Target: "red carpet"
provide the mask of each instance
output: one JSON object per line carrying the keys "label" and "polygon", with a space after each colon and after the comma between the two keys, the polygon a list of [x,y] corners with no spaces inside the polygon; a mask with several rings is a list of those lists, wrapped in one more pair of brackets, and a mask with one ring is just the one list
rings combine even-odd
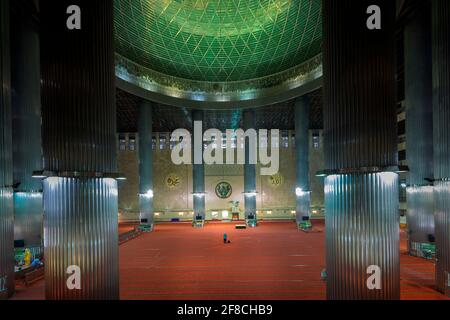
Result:
{"label": "red carpet", "polygon": [[[320,278],[320,272],[324,265],[324,232],[304,233],[295,229],[295,223],[261,223],[257,229],[235,230],[233,224],[209,224],[203,229],[194,229],[187,224],[173,225],[158,225],[154,233],[145,235],[120,247],[121,298],[126,299],[255,299],[325,299],[325,284]],[[232,244],[224,245],[222,239],[223,233],[228,234]]]}
{"label": "red carpet", "polygon": [[119,234],[119,235],[124,234],[133,230],[140,225],[137,223],[120,223],[118,228]]}
{"label": "red carpet", "polygon": [[[320,272],[325,266],[325,238],[323,222],[315,222],[315,232],[307,233],[296,230],[293,222],[263,222],[257,229],[235,230],[233,224],[210,223],[203,229],[194,229],[188,224],[162,224],[156,226],[155,232],[143,235],[120,246],[120,275],[121,299],[187,299],[221,299],[225,300],[270,299],[325,299],[325,284],[320,278]],[[433,289],[434,277],[434,266],[431,261],[410,257],[405,254],[404,235],[402,235],[401,260],[401,281],[402,299],[446,299]],[[44,295],[44,281],[25,289],[20,289],[14,299],[42,299]],[[230,245],[224,245],[222,238],[224,231],[228,234],[231,241]],[[121,232],[127,229],[122,226]]]}
{"label": "red carpet", "polygon": [[435,290],[435,267],[433,261],[409,256],[407,253],[406,238],[406,234],[403,229],[401,232],[400,260],[401,274],[401,298],[404,300],[437,300],[446,299],[446,297],[442,295]]}

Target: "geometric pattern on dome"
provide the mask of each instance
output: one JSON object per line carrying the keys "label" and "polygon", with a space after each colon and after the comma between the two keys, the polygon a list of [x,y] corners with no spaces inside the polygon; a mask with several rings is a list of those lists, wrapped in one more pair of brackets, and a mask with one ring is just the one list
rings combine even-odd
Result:
{"label": "geometric pattern on dome", "polygon": [[200,81],[218,82],[247,80],[263,77],[287,70],[321,53],[322,33],[321,0],[114,0],[116,51],[121,55],[147,68],[176,77]]}

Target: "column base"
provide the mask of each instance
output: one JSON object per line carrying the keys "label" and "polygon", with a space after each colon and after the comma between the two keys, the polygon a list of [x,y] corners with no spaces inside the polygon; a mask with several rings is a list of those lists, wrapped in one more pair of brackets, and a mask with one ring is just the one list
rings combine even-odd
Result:
{"label": "column base", "polygon": [[45,212],[44,233],[44,243],[46,290],[46,299],[51,300],[114,300],[119,299],[118,248],[118,198],[117,183],[114,179],[104,178],[62,178],[52,177],[44,180],[44,208]]}
{"label": "column base", "polygon": [[152,224],[141,224],[139,227],[139,231],[146,233],[150,233],[153,232],[154,228],[154,225]]}
{"label": "column base", "polygon": [[195,228],[203,228],[205,223],[205,220],[203,219],[199,220],[193,220],[192,226]]}
{"label": "column base", "polygon": [[435,231],[434,220],[434,198],[433,187],[429,186],[425,186],[421,187],[412,187],[407,189],[407,194],[408,210],[407,214],[408,234],[408,244],[409,254],[413,256],[430,259],[434,258],[434,249],[430,248],[434,246]]}
{"label": "column base", "polygon": [[297,194],[296,220],[297,226],[300,228],[304,228],[305,223],[306,224],[310,224],[310,194],[309,192],[305,192],[302,194]]}
{"label": "column base", "polygon": [[203,196],[198,196],[194,195],[193,204],[194,215],[193,218],[193,222],[199,221],[203,221],[203,224],[206,219],[206,215],[205,206],[206,206],[205,201],[205,197]]}
{"label": "column base", "polygon": [[331,300],[389,300],[400,299],[399,237],[398,184],[398,175],[394,173],[360,173],[327,176],[325,183],[326,230],[327,298]]}
{"label": "column base", "polygon": [[257,220],[255,219],[246,219],[246,223],[247,227],[256,228],[257,226]]}
{"label": "column base", "polygon": [[11,188],[0,188],[0,300],[5,300],[10,298],[14,293],[15,288],[14,265],[14,222],[13,199],[13,192]]}
{"label": "column base", "polygon": [[152,232],[153,230],[154,213],[153,210],[153,198],[148,196],[143,196],[141,195],[139,200],[140,210],[140,225],[139,229],[144,232]]}
{"label": "column base", "polygon": [[245,204],[244,202],[245,210],[245,220],[248,226],[250,226],[250,224],[253,224],[253,227],[256,227],[257,223],[257,214],[256,209],[257,205],[256,196],[251,195],[245,195]]}
{"label": "column base", "polygon": [[435,222],[436,244],[436,284],[437,290],[443,293],[450,298],[450,221],[450,182],[435,182]]}

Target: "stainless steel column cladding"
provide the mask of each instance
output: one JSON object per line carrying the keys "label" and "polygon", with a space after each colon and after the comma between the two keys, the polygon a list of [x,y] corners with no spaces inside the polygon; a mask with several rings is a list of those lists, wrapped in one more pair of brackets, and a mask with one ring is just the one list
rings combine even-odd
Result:
{"label": "stainless steel column cladding", "polygon": [[408,210],[407,215],[410,254],[421,255],[415,248],[423,243],[430,243],[434,235],[434,216],[433,195],[431,186],[433,179],[433,143],[432,66],[431,29],[431,2],[424,1],[422,5],[418,6],[405,27],[405,87],[406,109],[406,125],[407,161],[409,168],[407,195]]}
{"label": "stainless steel column cladding", "polygon": [[153,159],[152,155],[153,151],[152,146],[152,127],[153,123],[152,118],[152,107],[150,102],[145,101],[140,104],[139,123],[139,179],[140,197],[139,199],[141,224],[152,226],[154,218],[153,205]]}
{"label": "stainless steel column cladding", "polygon": [[[245,209],[245,219],[252,215],[255,219],[257,218],[256,211],[257,207],[256,190],[256,165],[250,163],[250,145],[249,141],[244,144],[247,146],[245,149],[244,180],[244,187],[245,197],[244,201]],[[250,129],[256,129],[256,115],[254,109],[243,110],[243,114],[244,130],[246,131]]]}
{"label": "stainless steel column cladding", "polygon": [[[400,290],[399,247],[398,182],[397,173],[384,173],[364,174],[332,175],[326,178],[325,196],[327,227],[326,234],[327,256],[327,296],[331,299],[398,299]],[[378,266],[381,271],[381,290],[369,290],[367,282],[370,275],[369,266]]]}
{"label": "stainless steel column cladding", "polygon": [[433,58],[433,95],[434,153],[434,168],[436,197],[435,200],[435,221],[436,243],[436,281],[438,290],[445,293],[450,297],[450,182],[450,125],[450,44],[449,40],[450,28],[450,2],[445,0],[432,0],[432,6]]}
{"label": "stainless steel column cladding", "polygon": [[295,106],[295,142],[296,164],[296,219],[298,224],[305,217],[310,217],[310,201],[311,196],[310,189],[310,184],[309,149],[310,145],[309,132],[310,105],[309,98],[305,96],[297,99]]}
{"label": "stainless steel column cladding", "polygon": [[14,292],[14,227],[13,199],[12,186],[12,175],[13,171],[12,164],[11,102],[10,60],[9,0],[0,1],[0,77],[2,84],[0,88],[0,300],[9,298]]}
{"label": "stainless steel column cladding", "polygon": [[[117,182],[110,178],[116,171],[116,122],[115,99],[113,10],[113,0],[95,0],[62,1],[41,0],[40,4],[41,14],[41,41],[42,95],[44,169],[54,174],[44,181],[44,240],[46,268],[46,299],[119,299],[118,248],[118,225]],[[81,30],[70,30],[65,26],[68,15],[62,14],[73,4],[79,5],[82,11]]]}
{"label": "stainless steel column cladding", "polygon": [[[387,0],[367,1],[339,0],[323,0],[324,40],[323,48],[324,62],[324,126],[326,170],[329,174],[325,182],[326,231],[327,235],[327,299],[400,299],[398,181],[395,167],[398,165],[397,146],[395,59],[395,1]],[[382,13],[381,30],[370,30],[367,26],[367,8],[373,5],[378,6]]]}
{"label": "stainless steel column cladding", "polygon": [[42,246],[43,203],[42,190],[42,182],[38,179],[33,178],[33,172],[43,169],[42,156],[41,126],[40,63],[39,26],[36,20],[37,8],[28,1],[14,1],[12,8],[11,28],[14,35],[11,40],[12,81],[13,131],[13,153],[14,183],[19,185],[15,186],[14,205],[15,220],[14,227],[16,240],[24,240],[27,247]]}

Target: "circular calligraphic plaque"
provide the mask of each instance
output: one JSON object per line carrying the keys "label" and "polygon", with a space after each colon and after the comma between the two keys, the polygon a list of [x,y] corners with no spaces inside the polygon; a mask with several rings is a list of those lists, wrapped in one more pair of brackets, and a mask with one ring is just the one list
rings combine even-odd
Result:
{"label": "circular calligraphic plaque", "polygon": [[170,174],[166,177],[165,182],[168,188],[174,188],[178,187],[181,183],[181,178],[178,176],[174,174]]}
{"label": "circular calligraphic plaque", "polygon": [[276,173],[278,174],[273,175],[268,178],[269,182],[269,184],[273,187],[278,187],[282,185],[284,180],[282,175],[280,173]]}
{"label": "circular calligraphic plaque", "polygon": [[230,197],[232,194],[232,186],[227,182],[221,182],[219,183],[218,183],[215,189],[215,192],[218,198],[222,199],[226,199]]}

